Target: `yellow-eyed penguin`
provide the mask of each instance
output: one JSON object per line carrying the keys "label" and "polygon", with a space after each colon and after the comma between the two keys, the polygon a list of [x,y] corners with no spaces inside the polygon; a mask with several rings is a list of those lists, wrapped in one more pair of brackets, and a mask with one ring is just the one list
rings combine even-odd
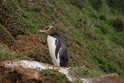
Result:
{"label": "yellow-eyed penguin", "polygon": [[50,26],[46,27],[46,28],[42,30],[38,30],[38,32],[44,33],[48,35],[47,38],[48,46],[50,54],[52,58],[53,64],[57,66],[68,67],[68,54],[67,47],[63,39],[59,33],[57,33],[57,31],[51,26]]}

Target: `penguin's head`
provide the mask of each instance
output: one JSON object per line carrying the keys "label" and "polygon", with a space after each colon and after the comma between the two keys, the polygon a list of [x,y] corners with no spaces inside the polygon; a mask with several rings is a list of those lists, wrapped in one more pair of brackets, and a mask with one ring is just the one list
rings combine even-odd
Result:
{"label": "penguin's head", "polygon": [[38,32],[44,33],[48,35],[51,35],[55,33],[57,31],[51,26],[50,26],[46,27],[46,28],[42,30],[38,30]]}

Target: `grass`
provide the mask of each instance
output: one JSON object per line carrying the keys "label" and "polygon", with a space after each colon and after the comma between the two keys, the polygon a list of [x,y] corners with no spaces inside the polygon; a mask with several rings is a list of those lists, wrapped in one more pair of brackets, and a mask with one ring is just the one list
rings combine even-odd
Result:
{"label": "grass", "polygon": [[[53,64],[52,61],[52,60],[48,51],[48,49],[44,49],[44,51],[43,49],[41,53],[38,49],[37,52],[33,53],[35,52],[32,52],[27,56],[33,59],[35,61],[43,62],[44,63]],[[47,55],[47,56],[46,57],[46,55]]]}
{"label": "grass", "polygon": [[30,59],[28,57],[24,56],[20,56],[16,53],[11,53],[5,49],[2,45],[1,43],[0,46],[0,53],[1,57],[0,55],[0,61],[8,60],[19,59],[24,59],[22,60],[26,59]]}
{"label": "grass", "polygon": [[80,77],[85,78],[89,78],[96,77],[102,75],[106,74],[105,73],[101,71],[95,70],[90,69],[84,66],[82,67],[76,67],[72,68],[69,72],[69,74],[74,76],[78,78]]}
{"label": "grass", "polygon": [[[69,66],[72,67],[78,67],[74,70],[82,71],[80,73],[85,74],[83,71],[87,71],[94,72],[93,74],[87,72],[85,77],[90,77],[97,76],[102,74],[115,73],[119,74],[122,77],[124,77],[124,35],[124,17],[123,12],[120,8],[123,7],[123,3],[121,3],[121,6],[119,4],[117,0],[113,0],[114,3],[111,7],[110,1],[102,0],[86,0],[88,1],[80,0],[64,0],[60,1],[50,0],[37,0],[33,1],[21,0],[10,1],[8,0],[4,3],[6,4],[2,10],[0,10],[2,14],[2,20],[0,17],[1,25],[4,27],[9,31],[13,40],[16,35],[23,34],[19,32],[23,32],[27,34],[41,34],[46,39],[46,35],[36,32],[40,29],[44,29],[45,26],[51,25],[61,34],[67,45],[69,53]],[[45,59],[49,57],[35,57],[40,54],[33,54],[33,53],[30,55],[36,58],[34,59],[39,61],[39,58]],[[82,68],[85,64],[86,68]],[[119,10],[117,9],[118,5],[119,5]],[[11,42],[10,38],[8,42]],[[75,75],[76,77],[76,73],[72,73]],[[84,70],[80,70],[80,68],[82,69]],[[96,72],[97,70],[100,72]],[[92,69],[93,71],[90,70]]]}
{"label": "grass", "polygon": [[2,39],[4,43],[8,44],[9,46],[14,45],[15,45],[16,47],[17,43],[13,37],[10,33],[10,32],[7,31],[5,27],[3,27],[0,23],[0,33],[1,39]]}
{"label": "grass", "polygon": [[61,82],[66,83],[71,83],[73,82],[69,81],[65,75],[59,72],[58,71],[58,70],[51,69],[47,69],[45,70],[41,70],[41,75],[43,76],[43,80],[46,80],[51,82],[52,83],[57,83]]}

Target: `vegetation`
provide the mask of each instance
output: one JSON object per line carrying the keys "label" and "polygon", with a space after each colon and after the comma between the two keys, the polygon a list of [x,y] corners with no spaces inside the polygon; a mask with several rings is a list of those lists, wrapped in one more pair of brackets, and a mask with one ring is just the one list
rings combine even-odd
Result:
{"label": "vegetation", "polygon": [[[42,50],[42,53],[40,51],[35,52],[34,54],[32,51],[29,55],[28,57],[32,58],[34,61],[39,61],[39,62],[42,62],[44,63],[47,62],[48,64],[52,64],[53,66],[52,60],[50,56],[49,52],[47,52],[48,51],[48,49],[44,49],[44,50]],[[45,54],[43,54],[43,51]],[[46,56],[46,55],[48,55]],[[46,52],[46,53],[45,52]]]}
{"label": "vegetation", "polygon": [[8,44],[9,45],[17,45],[16,41],[15,40],[11,34],[7,31],[5,27],[3,27],[0,23],[0,34],[1,38],[0,39],[4,41],[4,43]]}
{"label": "vegetation", "polygon": [[24,56],[20,56],[16,53],[11,53],[5,49],[2,45],[1,43],[0,45],[0,62],[5,60],[9,60],[12,59],[10,60],[19,59],[30,59],[28,57]]}
{"label": "vegetation", "polygon": [[48,81],[48,80],[52,83],[57,83],[61,82],[66,83],[73,83],[67,79],[66,75],[59,72],[58,71],[58,70],[51,69],[47,69],[45,70],[41,70],[41,75],[45,76],[43,78],[43,79]]}
{"label": "vegetation", "polygon": [[[40,34],[45,38],[47,38],[45,34],[40,33],[36,32],[40,29],[42,29],[47,26],[50,25],[54,26],[57,31],[61,34],[65,41],[67,45],[69,53],[69,66],[71,67],[75,67],[77,68],[72,71],[79,71],[75,73],[72,73],[75,75],[81,73],[81,75],[79,76],[86,77],[92,77],[100,75],[100,74],[115,73],[119,74],[122,77],[124,77],[124,23],[124,14],[123,10],[124,4],[123,0],[14,0],[12,1],[6,0],[0,11],[1,16],[0,17],[0,23],[1,23],[0,27],[1,29],[1,25],[5,27],[8,32],[9,30],[9,32],[13,38],[7,39],[7,41],[12,42],[14,41],[14,37],[15,37],[20,34]],[[88,72],[86,74],[82,72],[84,71],[88,71],[92,72],[92,74]],[[85,64],[86,68],[82,70],[79,69],[84,67]]]}
{"label": "vegetation", "polygon": [[73,68],[69,71],[70,75],[74,76],[78,78],[80,77],[84,78],[88,78],[95,77],[105,74],[106,73],[102,73],[102,72],[90,69],[84,66],[82,67],[75,67]]}

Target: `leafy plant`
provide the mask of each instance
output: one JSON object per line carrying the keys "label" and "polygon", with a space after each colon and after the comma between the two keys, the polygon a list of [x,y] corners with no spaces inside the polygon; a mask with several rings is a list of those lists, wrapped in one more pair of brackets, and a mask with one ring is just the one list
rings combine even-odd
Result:
{"label": "leafy plant", "polygon": [[124,24],[123,23],[121,19],[119,18],[115,18],[117,19],[110,19],[108,20],[108,24],[114,27],[115,31],[115,32],[119,32],[123,31]]}

